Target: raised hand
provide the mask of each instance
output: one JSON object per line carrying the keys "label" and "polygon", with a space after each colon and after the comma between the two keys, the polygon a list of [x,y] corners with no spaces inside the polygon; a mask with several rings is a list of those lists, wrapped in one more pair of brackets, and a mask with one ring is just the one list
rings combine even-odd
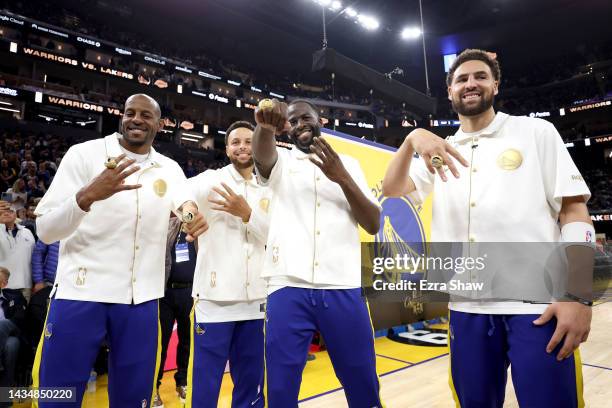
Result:
{"label": "raised hand", "polygon": [[85,211],[89,211],[91,206],[94,202],[104,200],[121,191],[131,190],[140,188],[143,185],[139,184],[131,185],[125,184],[125,179],[139,170],[140,166],[131,166],[135,163],[135,159],[126,159],[126,155],[122,154],[116,159],[118,166],[113,169],[105,168],[99,175],[94,178],[78,192],[76,197],[79,207]]}
{"label": "raised hand", "polygon": [[315,137],[312,144],[309,149],[317,156],[318,160],[311,156],[309,160],[322,170],[322,172],[332,181],[338,183],[347,178],[348,174],[339,156],[329,144],[329,143],[320,137]]}
{"label": "raised hand", "polygon": [[[188,201],[182,205],[180,209],[183,214],[183,221],[182,230],[187,234],[186,239],[189,242],[193,242],[202,234],[208,230],[209,226],[201,211],[200,213],[197,206],[193,201]],[[186,219],[186,218],[188,218],[188,223]]]}
{"label": "raised hand", "polygon": [[281,133],[286,126],[288,115],[288,108],[286,103],[280,102],[276,99],[263,99],[258,105],[254,112],[256,124],[267,130],[273,131],[276,133]]}
{"label": "raised hand", "polygon": [[423,159],[429,171],[433,174],[437,171],[440,177],[443,181],[447,181],[447,179],[443,166],[436,168],[432,165],[432,157],[436,156],[440,157],[455,177],[459,179],[459,173],[454,162],[453,158],[466,167],[470,165],[459,152],[443,139],[433,133],[423,129],[418,129],[409,134],[406,139],[412,147]]}
{"label": "raised hand", "polygon": [[219,200],[210,198],[207,200],[211,203],[216,205],[211,207],[212,209],[226,212],[237,217],[241,218],[245,224],[249,221],[251,213],[251,208],[244,197],[235,193],[229,186],[222,182],[221,184],[225,191],[224,191],[217,187],[213,187],[213,190],[223,198],[223,200]]}

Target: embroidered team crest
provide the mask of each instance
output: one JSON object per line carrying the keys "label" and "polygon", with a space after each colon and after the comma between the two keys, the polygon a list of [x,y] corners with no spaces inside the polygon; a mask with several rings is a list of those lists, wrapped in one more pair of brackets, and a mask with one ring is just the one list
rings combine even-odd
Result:
{"label": "embroidered team crest", "polygon": [[196,324],[195,330],[197,335],[202,335],[204,334],[206,330],[199,325],[201,324]]}
{"label": "embroidered team crest", "polygon": [[211,273],[210,286],[214,288],[216,285],[216,272],[214,271],[212,272]]}
{"label": "embroidered team crest", "polygon": [[141,403],[141,407],[143,408],[147,408],[147,399],[143,399]]}
{"label": "embroidered team crest", "polygon": [[153,184],[153,189],[156,195],[160,197],[162,197],[166,194],[167,190],[167,186],[166,182],[162,179],[157,179]]}
{"label": "embroidered team crest", "polygon": [[261,209],[262,210],[267,213],[268,211],[270,201],[268,198],[264,198],[259,201],[259,205]]}
{"label": "embroidered team crest", "polygon": [[514,149],[507,149],[499,155],[497,159],[497,163],[498,167],[504,170],[515,170],[521,166],[523,159],[522,154],[518,150]]}
{"label": "embroidered team crest", "polygon": [[592,242],[592,232],[590,231],[586,231],[585,242]]}
{"label": "embroidered team crest", "polygon": [[45,333],[44,331],[45,338],[50,338],[52,335],[53,324],[52,323],[48,323],[45,327]]}
{"label": "embroidered team crest", "polygon": [[77,286],[82,286],[85,284],[85,280],[87,271],[85,267],[79,267],[76,278],[76,282],[75,282]]}
{"label": "embroidered team crest", "polygon": [[279,247],[277,246],[273,246],[272,251],[272,261],[275,263],[277,263],[279,259]]}

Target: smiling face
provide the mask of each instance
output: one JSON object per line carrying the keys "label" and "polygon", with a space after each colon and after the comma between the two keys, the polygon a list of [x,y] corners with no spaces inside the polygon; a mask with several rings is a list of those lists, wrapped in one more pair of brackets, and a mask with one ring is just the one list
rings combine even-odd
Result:
{"label": "smiling face", "polygon": [[479,115],[492,108],[495,96],[498,94],[498,81],[495,80],[490,68],[485,62],[477,60],[469,60],[459,66],[454,73],[451,84],[448,88],[448,98],[451,102],[453,108],[459,115],[466,116],[474,116]]}
{"label": "smiling face", "polygon": [[121,123],[121,132],[125,143],[124,147],[136,153],[146,153],[152,144],[156,134],[163,125],[160,117],[161,115],[159,105],[151,98],[145,95],[140,94],[131,96],[127,99]]}
{"label": "smiling face", "polygon": [[0,212],[0,224],[4,224],[10,226],[11,226],[15,223],[17,214],[14,210],[6,210]]}
{"label": "smiling face", "polygon": [[288,120],[290,127],[288,134],[298,149],[306,153],[310,153],[310,146],[313,142],[314,137],[319,137],[321,133],[320,130],[322,124],[317,113],[308,103],[298,102],[288,106]]}
{"label": "smiling face", "polygon": [[251,146],[252,141],[253,131],[247,128],[240,127],[231,131],[227,138],[226,153],[232,164],[239,169],[247,168],[253,166],[253,162]]}

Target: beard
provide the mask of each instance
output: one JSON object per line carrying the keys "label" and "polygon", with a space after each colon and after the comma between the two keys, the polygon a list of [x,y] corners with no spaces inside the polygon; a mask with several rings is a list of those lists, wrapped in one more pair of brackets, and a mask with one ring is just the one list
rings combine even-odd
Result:
{"label": "beard", "polygon": [[230,157],[230,161],[233,166],[237,169],[245,169],[253,166],[254,165],[254,161],[252,157],[246,162],[242,162],[237,159]]}
{"label": "beard", "polygon": [[474,116],[479,115],[486,111],[492,107],[494,102],[494,96],[492,93],[488,95],[482,92],[481,93],[481,99],[479,103],[475,105],[468,107],[460,96],[459,99],[452,98],[451,103],[453,110],[460,115],[465,116]]}
{"label": "beard", "polygon": [[134,147],[139,147],[143,146],[152,141],[155,135],[150,131],[146,134],[145,138],[141,139],[136,139],[131,137],[127,129],[123,129],[122,133],[122,137],[129,146]]}
{"label": "beard", "polygon": [[[313,126],[307,125],[299,128],[294,131],[290,131],[289,135],[295,146],[300,150],[305,153],[311,153],[309,148],[313,143],[314,138],[321,136],[320,126]],[[305,141],[301,141],[298,136],[306,131],[310,131],[311,135],[309,139]]]}

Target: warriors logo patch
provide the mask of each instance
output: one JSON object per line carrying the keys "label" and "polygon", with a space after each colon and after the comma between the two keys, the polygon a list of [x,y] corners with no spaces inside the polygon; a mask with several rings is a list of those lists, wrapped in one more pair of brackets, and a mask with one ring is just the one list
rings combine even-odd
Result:
{"label": "warriors logo patch", "polygon": [[167,190],[167,186],[166,182],[162,179],[157,179],[153,184],[153,189],[156,195],[160,197],[162,197],[166,194]]}
{"label": "warriors logo patch", "polygon": [[503,152],[498,156],[497,160],[497,164],[500,169],[507,170],[515,170],[521,166],[523,159],[522,155],[518,150],[514,149],[508,149]]}

